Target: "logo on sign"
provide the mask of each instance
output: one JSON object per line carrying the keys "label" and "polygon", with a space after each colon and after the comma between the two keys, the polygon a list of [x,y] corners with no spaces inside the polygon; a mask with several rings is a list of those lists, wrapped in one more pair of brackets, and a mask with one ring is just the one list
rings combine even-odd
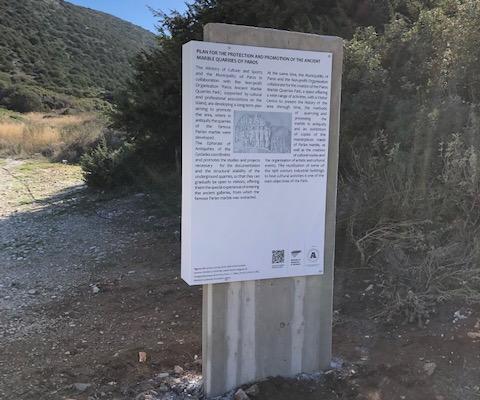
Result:
{"label": "logo on sign", "polygon": [[320,262],[320,253],[318,249],[316,248],[311,248],[308,250],[307,257],[307,263],[311,265],[319,264]]}
{"label": "logo on sign", "polygon": [[293,266],[297,266],[301,265],[302,258],[301,253],[302,255],[302,251],[300,250],[294,250],[292,251],[291,252],[291,265]]}

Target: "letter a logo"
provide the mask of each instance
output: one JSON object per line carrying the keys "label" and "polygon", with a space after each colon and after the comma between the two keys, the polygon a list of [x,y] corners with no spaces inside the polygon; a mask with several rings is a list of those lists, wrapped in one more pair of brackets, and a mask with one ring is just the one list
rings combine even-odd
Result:
{"label": "letter a logo", "polygon": [[320,261],[320,254],[318,249],[316,248],[311,248],[308,252],[308,256],[307,263],[311,265],[317,265]]}

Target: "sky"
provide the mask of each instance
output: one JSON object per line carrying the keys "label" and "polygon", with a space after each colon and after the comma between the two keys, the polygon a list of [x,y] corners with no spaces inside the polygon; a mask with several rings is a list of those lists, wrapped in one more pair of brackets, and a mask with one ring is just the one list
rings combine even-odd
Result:
{"label": "sky", "polygon": [[185,11],[185,0],[67,0],[74,4],[105,12],[111,14],[145,28],[156,33],[155,25],[157,24],[157,20],[152,14],[148,7],[150,7],[156,10],[161,10],[168,13],[171,10]]}

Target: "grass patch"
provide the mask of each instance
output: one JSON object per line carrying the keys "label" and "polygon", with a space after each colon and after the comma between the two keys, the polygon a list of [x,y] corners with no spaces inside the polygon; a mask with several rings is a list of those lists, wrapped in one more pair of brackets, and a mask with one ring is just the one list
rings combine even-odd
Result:
{"label": "grass patch", "polygon": [[16,168],[16,171],[21,173],[28,174],[33,173],[39,170],[52,169],[56,168],[56,165],[45,161],[27,161]]}
{"label": "grass patch", "polygon": [[12,208],[31,205],[38,201],[41,203],[57,195],[66,189],[80,187],[82,184],[82,174],[79,166],[59,163],[53,163],[45,161],[45,159],[28,159],[30,160],[3,161],[5,171],[1,174],[4,178],[3,185],[9,188],[3,199],[6,204],[10,204]]}
{"label": "grass patch", "polygon": [[107,122],[100,116],[94,113],[84,113],[73,115],[48,114],[40,113],[19,114],[3,110],[0,114],[0,156],[7,156],[28,157],[40,154],[54,161],[66,160],[70,162],[78,162],[79,158],[102,137]]}

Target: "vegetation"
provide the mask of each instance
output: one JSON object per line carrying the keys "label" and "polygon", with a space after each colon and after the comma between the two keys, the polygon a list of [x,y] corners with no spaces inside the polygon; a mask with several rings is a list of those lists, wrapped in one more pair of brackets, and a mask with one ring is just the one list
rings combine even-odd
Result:
{"label": "vegetation", "polygon": [[[385,23],[393,19],[408,20],[418,18],[420,11],[432,5],[426,0],[397,1],[377,0],[358,2],[352,0],[324,1],[303,0],[296,2],[264,0],[260,2],[224,0],[196,0],[184,14],[159,15],[161,28],[156,47],[150,51],[143,52],[136,58],[134,79],[130,81],[126,91],[116,98],[114,117],[115,126],[126,130],[129,142],[135,144],[136,161],[135,168],[142,168],[140,164],[150,167],[157,165],[160,160],[164,163],[178,162],[181,137],[181,45],[190,40],[202,40],[203,25],[210,22],[221,22],[343,36],[349,39],[354,35],[382,34],[385,29]],[[371,132],[371,124],[379,119],[374,117],[381,100],[386,77],[381,63],[375,71],[379,55],[371,48],[371,54],[357,54],[358,59],[351,59],[355,64],[348,72],[346,85],[345,108],[355,107],[355,115],[366,126],[361,126],[361,132]],[[366,25],[371,27],[364,32],[357,32],[357,28]],[[354,96],[355,105],[350,103],[348,94],[350,90]],[[356,137],[355,128],[347,128],[348,134]],[[361,97],[372,94],[370,104]],[[356,121],[352,114],[351,121]]]}
{"label": "vegetation", "polygon": [[[480,158],[480,85],[479,42],[480,4],[475,0],[409,0],[321,1],[305,0],[294,2],[211,0],[196,0],[184,14],[160,15],[163,28],[155,48],[138,56],[135,63],[135,75],[124,94],[116,100],[114,124],[127,132],[124,146],[113,148],[104,143],[87,160],[88,181],[93,184],[114,186],[118,175],[122,183],[137,181],[144,171],[176,165],[181,137],[181,44],[193,39],[201,40],[203,24],[210,22],[224,22],[344,36],[346,50],[343,89],[340,168],[341,176],[338,235],[356,249],[359,263],[371,269],[377,278],[376,285],[383,303],[378,315],[390,319],[400,317],[423,324],[440,300],[480,301],[480,213]],[[108,171],[109,177],[96,178]],[[104,169],[105,159],[110,168]]]}
{"label": "vegetation", "polygon": [[[347,230],[353,243],[360,254],[360,263],[375,270],[377,286],[382,304],[377,315],[389,320],[399,317],[406,322],[417,322],[421,326],[435,309],[438,302],[453,299],[474,302],[480,302],[480,212],[479,149],[465,143],[461,134],[453,134],[446,143],[441,143],[437,151],[438,167],[426,185],[425,190],[416,189],[415,176],[408,171],[409,167],[397,144],[390,145],[387,138],[375,139],[372,144],[374,152],[369,154],[369,159],[354,153],[355,172],[342,188],[341,205],[349,208]],[[353,195],[354,199],[350,198],[346,193]]]}
{"label": "vegetation", "polygon": [[396,15],[380,34],[371,28],[361,28],[347,44],[342,139],[342,164],[344,176],[350,176],[348,192],[354,193],[354,200],[345,201],[344,206],[353,208],[348,229],[365,263],[377,272],[384,302],[383,314],[389,318],[402,314],[409,320],[423,320],[435,307],[435,303],[445,299],[479,300],[480,286],[479,278],[480,248],[478,237],[480,226],[479,201],[480,197],[479,176],[480,172],[479,109],[478,82],[479,71],[477,42],[480,11],[478,2],[470,0],[436,1],[432,8],[421,8],[414,22]]}
{"label": "vegetation", "polygon": [[132,168],[127,168],[131,163],[130,157],[134,154],[134,149],[127,143],[115,150],[111,150],[108,146],[106,141],[102,140],[94,149],[82,157],[81,164],[87,184],[94,187],[110,188],[127,184],[133,180],[132,172]]}
{"label": "vegetation", "polygon": [[[154,36],[148,31],[109,15],[77,6],[61,0],[0,0],[0,105],[19,112],[41,111],[68,107],[72,105],[92,109],[103,105],[102,101],[110,100],[113,92],[123,86],[130,77],[130,59],[143,48],[148,48],[154,44]],[[77,103],[78,98],[90,100]]]}
{"label": "vegetation", "polygon": [[34,113],[24,114],[2,111],[0,115],[0,156],[26,157],[39,154],[53,161],[59,161],[78,162],[81,156],[89,149],[95,146],[105,136],[106,128],[106,119],[95,113],[85,113],[70,115]]}
{"label": "vegetation", "polygon": [[[321,2],[307,1],[292,2],[264,1],[260,2],[224,0],[217,1],[207,0],[196,0],[184,15],[175,13],[171,15],[159,14],[161,28],[155,48],[138,55],[135,61],[134,79],[130,81],[125,91],[116,97],[113,117],[114,127],[126,130],[128,146],[135,151],[129,158],[129,165],[116,165],[121,169],[132,169],[131,177],[146,176],[140,171],[156,169],[159,165],[179,165],[181,134],[181,46],[190,40],[202,40],[203,25],[209,22],[223,22],[286,29],[308,30],[312,32],[328,33],[351,34],[354,22],[348,15],[356,14],[353,7],[347,8],[342,2],[332,1]],[[93,177],[97,172],[102,175],[102,163],[99,161],[97,169],[89,162],[89,174]]]}

